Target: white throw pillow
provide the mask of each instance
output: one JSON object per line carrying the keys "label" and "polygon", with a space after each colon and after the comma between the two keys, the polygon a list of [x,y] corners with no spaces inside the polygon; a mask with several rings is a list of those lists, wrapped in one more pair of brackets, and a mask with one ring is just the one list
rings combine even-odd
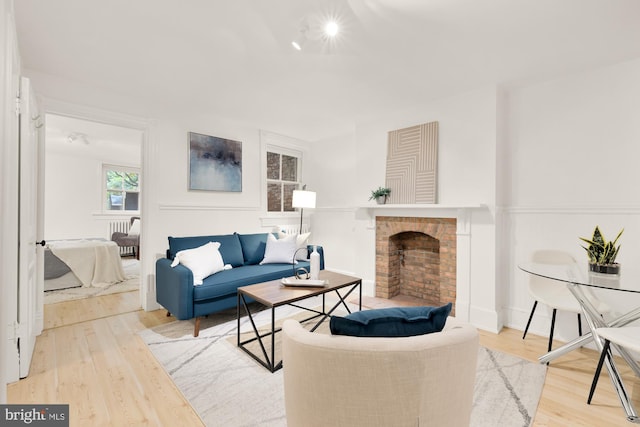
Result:
{"label": "white throw pillow", "polygon": [[201,285],[206,277],[225,269],[224,262],[219,250],[220,242],[210,242],[197,248],[179,251],[176,255],[171,265],[173,267],[181,264],[188,268],[192,271],[194,280],[194,285]]}
{"label": "white throw pillow", "polygon": [[[311,233],[307,232],[308,233],[298,234],[296,239],[297,243],[297,249],[304,248],[306,249],[307,245],[307,241]],[[301,251],[296,253],[296,260],[308,261],[308,255],[306,251]],[[278,235],[279,239],[284,239],[282,238],[289,236],[285,233],[279,230]]]}
{"label": "white throw pillow", "polygon": [[[297,249],[303,248],[306,249],[307,247],[307,242],[309,237],[311,233],[309,231],[308,233],[304,233],[299,235],[297,235]],[[296,254],[296,259],[299,260],[308,260],[308,253],[305,251],[301,251]]]}
{"label": "white throw pillow", "polygon": [[290,264],[298,262],[293,260],[294,254],[297,248],[297,242],[296,235],[288,236],[278,240],[273,234],[269,233],[266,244],[265,254],[263,259],[259,265],[273,263],[286,263]]}
{"label": "white throw pillow", "polygon": [[138,236],[140,233],[140,220],[138,219],[134,219],[128,232],[128,236]]}

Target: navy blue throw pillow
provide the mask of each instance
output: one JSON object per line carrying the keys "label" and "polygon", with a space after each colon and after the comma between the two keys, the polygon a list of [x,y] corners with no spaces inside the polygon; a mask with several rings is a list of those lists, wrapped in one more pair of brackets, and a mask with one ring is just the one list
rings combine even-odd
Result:
{"label": "navy blue throw pillow", "polygon": [[238,234],[238,237],[242,246],[242,250],[244,258],[245,265],[252,265],[257,264],[264,259],[268,233],[259,233],[257,234]]}
{"label": "navy blue throw pillow", "polygon": [[332,316],[330,320],[330,330],[333,335],[343,335],[363,337],[406,337],[426,334],[435,332],[439,332],[443,329],[453,304],[449,303],[440,307],[401,307],[367,310],[352,313],[345,317]]}

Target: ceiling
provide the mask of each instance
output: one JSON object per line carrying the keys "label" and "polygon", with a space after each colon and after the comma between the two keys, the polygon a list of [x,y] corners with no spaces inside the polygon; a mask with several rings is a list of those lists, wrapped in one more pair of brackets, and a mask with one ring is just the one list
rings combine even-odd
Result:
{"label": "ceiling", "polygon": [[[67,79],[138,100],[151,118],[173,114],[212,115],[237,120],[268,130],[312,141],[352,129],[355,123],[437,99],[488,85],[513,87],[640,57],[640,0],[201,0],[177,1],[161,0],[19,0],[14,2],[23,69]],[[298,52],[290,46],[304,19],[312,26],[326,16],[335,16],[342,30],[335,41],[312,40]]]}
{"label": "ceiling", "polygon": [[46,114],[46,150],[47,154],[55,152],[76,157],[92,158],[121,165],[140,167],[141,163],[142,131],[132,129],[52,114]]}

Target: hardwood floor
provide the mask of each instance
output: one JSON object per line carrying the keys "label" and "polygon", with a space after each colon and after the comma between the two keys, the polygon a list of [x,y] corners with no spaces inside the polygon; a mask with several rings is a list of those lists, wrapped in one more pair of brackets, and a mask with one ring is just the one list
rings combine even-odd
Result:
{"label": "hardwood floor", "polygon": [[45,306],[45,330],[37,339],[30,373],[27,378],[8,386],[8,403],[70,403],[70,426],[157,426],[170,425],[203,426],[202,422],[136,333],[140,330],[175,320],[167,317],[165,311],[144,312],[140,309],[138,292],[134,291],[54,304]]}
{"label": "hardwood floor", "polygon": [[[45,307],[45,332],[38,338],[29,377],[8,386],[8,403],[70,403],[70,426],[180,425],[189,426],[203,426],[202,422],[149,351],[137,334],[140,330],[175,320],[166,317],[164,310],[145,312],[139,309],[137,291],[49,305]],[[624,426],[628,424],[607,374],[603,371],[592,405],[585,404],[597,359],[596,351],[587,349],[579,349],[549,364],[542,395],[533,426]],[[537,357],[546,351],[547,339],[529,334],[526,340],[521,339],[522,331],[504,328],[499,335],[480,331],[481,345],[537,362]],[[640,382],[623,361],[618,363],[629,392],[633,396],[636,408],[640,408]],[[404,305],[411,303],[404,301],[392,303],[368,298],[364,303],[369,306]]]}
{"label": "hardwood floor", "polygon": [[[590,406],[586,402],[599,355],[595,350],[581,348],[551,362],[548,368],[542,394],[533,424],[535,426],[621,426],[630,425],[626,418],[608,375],[604,368]],[[483,346],[519,356],[535,363],[540,355],[546,353],[548,338],[528,334],[526,340],[522,340],[522,331],[505,328],[498,335],[480,330],[480,342]],[[635,408],[640,408],[640,379],[636,377],[626,363],[621,359],[616,362],[628,391],[633,398]],[[564,343],[554,341],[554,349]]]}

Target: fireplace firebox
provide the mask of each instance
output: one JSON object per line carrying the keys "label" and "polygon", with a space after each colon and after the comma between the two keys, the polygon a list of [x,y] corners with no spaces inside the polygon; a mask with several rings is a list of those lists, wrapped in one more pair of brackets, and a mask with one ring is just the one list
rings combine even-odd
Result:
{"label": "fireplace firebox", "polygon": [[376,219],[376,297],[391,299],[401,295],[424,301],[425,305],[441,305],[451,302],[455,309],[456,294],[456,218],[399,217],[379,216]]}

